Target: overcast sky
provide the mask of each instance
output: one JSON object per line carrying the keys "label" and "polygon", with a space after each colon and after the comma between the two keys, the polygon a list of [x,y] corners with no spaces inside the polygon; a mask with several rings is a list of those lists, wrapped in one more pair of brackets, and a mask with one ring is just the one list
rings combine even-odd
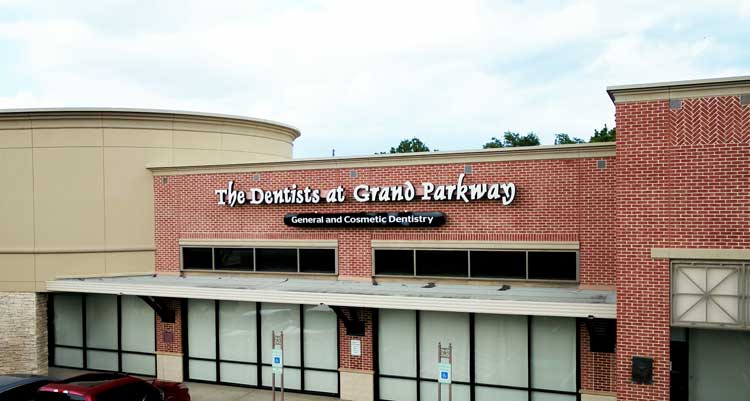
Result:
{"label": "overcast sky", "polygon": [[337,155],[368,154],[390,148],[404,138],[416,136],[433,148],[444,150],[474,149],[507,130],[538,133],[545,144],[551,144],[555,133],[562,132],[588,139],[595,128],[614,124],[614,108],[604,90],[609,85],[750,74],[750,0],[668,1],[452,1],[190,1],[28,1],[0,0],[0,108],[55,107],[126,107],[172,109],[236,114],[279,121],[299,127],[303,135],[295,145],[295,157],[329,156],[334,147]]}

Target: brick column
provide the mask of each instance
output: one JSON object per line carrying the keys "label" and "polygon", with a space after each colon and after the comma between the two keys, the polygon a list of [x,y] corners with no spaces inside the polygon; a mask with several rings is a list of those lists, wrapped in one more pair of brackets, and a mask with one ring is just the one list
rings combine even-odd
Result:
{"label": "brick column", "polygon": [[[374,397],[374,353],[373,345],[374,341],[373,310],[361,308],[344,308],[343,311],[345,315],[351,318],[353,313],[357,314],[359,318],[365,322],[365,336],[348,336],[343,322],[339,321],[340,377],[340,396],[342,400],[351,401],[372,401]],[[361,356],[351,356],[351,340],[360,341]]]}
{"label": "brick column", "polygon": [[156,351],[157,357],[157,378],[162,380],[177,381],[183,381],[183,361],[182,338],[182,320],[181,299],[161,299],[165,306],[175,312],[175,319],[174,323],[169,323],[163,322],[159,316],[156,317],[156,331],[157,347]]}

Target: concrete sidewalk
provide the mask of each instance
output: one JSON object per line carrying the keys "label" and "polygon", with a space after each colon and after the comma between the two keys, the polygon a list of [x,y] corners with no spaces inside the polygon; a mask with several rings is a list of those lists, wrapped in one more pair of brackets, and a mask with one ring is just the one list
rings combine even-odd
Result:
{"label": "concrete sidewalk", "polygon": [[[189,389],[192,401],[272,401],[272,391],[266,390],[199,383],[189,382],[185,382]],[[308,395],[293,393],[285,393],[285,401],[335,401],[339,400],[338,398]],[[49,367],[49,374],[50,376],[62,379],[85,373],[87,371],[81,370]],[[280,395],[277,391],[277,401],[280,401]]]}

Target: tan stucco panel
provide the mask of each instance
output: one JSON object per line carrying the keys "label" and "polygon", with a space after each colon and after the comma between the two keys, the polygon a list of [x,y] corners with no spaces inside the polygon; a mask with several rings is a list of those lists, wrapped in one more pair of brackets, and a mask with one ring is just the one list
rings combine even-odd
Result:
{"label": "tan stucco panel", "polygon": [[50,254],[39,254],[35,255],[36,261],[36,281],[41,282],[53,280],[57,277],[62,276],[93,274],[101,273],[105,272],[105,253],[74,253],[58,254],[52,253]]}
{"label": "tan stucco panel", "polygon": [[0,132],[0,148],[9,148],[32,147],[32,134],[30,129],[2,129]]}
{"label": "tan stucco panel", "polygon": [[33,202],[32,149],[0,149],[0,182],[2,186],[0,193],[0,249],[17,248],[32,248],[34,244],[34,234],[33,225],[34,221]]}
{"label": "tan stucco panel", "polygon": [[155,271],[154,252],[150,251],[144,252],[114,252],[106,254],[105,265],[106,274],[119,273],[150,272]]}
{"label": "tan stucco panel", "polygon": [[101,148],[43,148],[34,150],[35,226],[36,248],[72,247],[99,248],[104,247],[104,217],[103,152]]}
{"label": "tan stucco panel", "polygon": [[[39,291],[37,283],[33,281],[0,281],[0,292],[30,292]],[[40,283],[43,285],[45,283]]]}
{"label": "tan stucco panel", "polygon": [[0,254],[0,282],[10,281],[11,282],[31,282],[35,281],[35,266],[34,255],[30,254]]}
{"label": "tan stucco panel", "polygon": [[190,131],[179,131],[175,130],[173,133],[173,142],[175,148],[200,149],[214,149],[218,150],[222,148],[221,145],[222,135],[218,133],[210,133]]}
{"label": "tan stucco panel", "polygon": [[154,270],[153,207],[153,177],[146,165],[238,163],[285,160],[291,157],[293,140],[299,135],[298,129],[273,122],[242,117],[179,112],[127,109],[41,109],[31,110],[0,111],[0,202],[0,291],[46,291],[45,281],[60,276],[150,272]]}
{"label": "tan stucco panel", "polygon": [[105,211],[106,219],[105,229],[106,247],[113,247],[150,246],[153,242],[153,183],[151,173],[142,166],[151,161],[169,158],[170,151],[166,149],[132,148],[104,148],[104,171]]}
{"label": "tan stucco panel", "polygon": [[33,129],[33,142],[35,147],[59,147],[82,146],[102,146],[102,132],[101,128],[50,128],[46,129]]}
{"label": "tan stucco panel", "polygon": [[171,131],[165,130],[127,128],[126,128],[103,128],[103,145],[107,147],[153,147],[170,148],[172,144],[172,135]]}
{"label": "tan stucco panel", "polygon": [[254,152],[262,153],[272,155],[291,157],[291,147],[289,143],[284,141],[272,140],[263,137],[227,134],[222,135],[222,149],[231,151]]}
{"label": "tan stucco panel", "polygon": [[207,164],[214,163],[218,160],[220,164],[225,162],[222,159],[223,152],[219,150],[189,149],[179,149],[175,148],[173,151],[173,163],[178,165],[185,164]]}

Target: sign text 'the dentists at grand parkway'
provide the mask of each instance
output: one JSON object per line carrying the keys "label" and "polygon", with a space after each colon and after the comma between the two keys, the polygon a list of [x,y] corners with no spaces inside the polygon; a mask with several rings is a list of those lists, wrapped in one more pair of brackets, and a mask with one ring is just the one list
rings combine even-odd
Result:
{"label": "sign text 'the dentists at grand parkway'", "polygon": [[[500,200],[504,206],[512,203],[515,197],[516,189],[514,183],[498,183],[488,184],[484,183],[464,184],[465,174],[460,174],[455,184],[443,185],[438,185],[428,182],[422,182],[419,191],[415,187],[409,180],[400,185],[388,186],[373,186],[362,184],[355,186],[350,195],[358,202],[395,202],[419,200],[426,201],[448,201],[452,200],[467,202],[481,200]],[[237,188],[234,181],[229,181],[226,188],[215,190],[219,205],[227,205],[231,207],[247,204],[253,205],[264,204],[298,204],[341,203],[346,200],[347,193],[343,185],[327,190],[315,189],[308,186],[302,188],[294,184],[286,188],[271,190],[265,190],[261,188],[251,188],[246,191]]]}

